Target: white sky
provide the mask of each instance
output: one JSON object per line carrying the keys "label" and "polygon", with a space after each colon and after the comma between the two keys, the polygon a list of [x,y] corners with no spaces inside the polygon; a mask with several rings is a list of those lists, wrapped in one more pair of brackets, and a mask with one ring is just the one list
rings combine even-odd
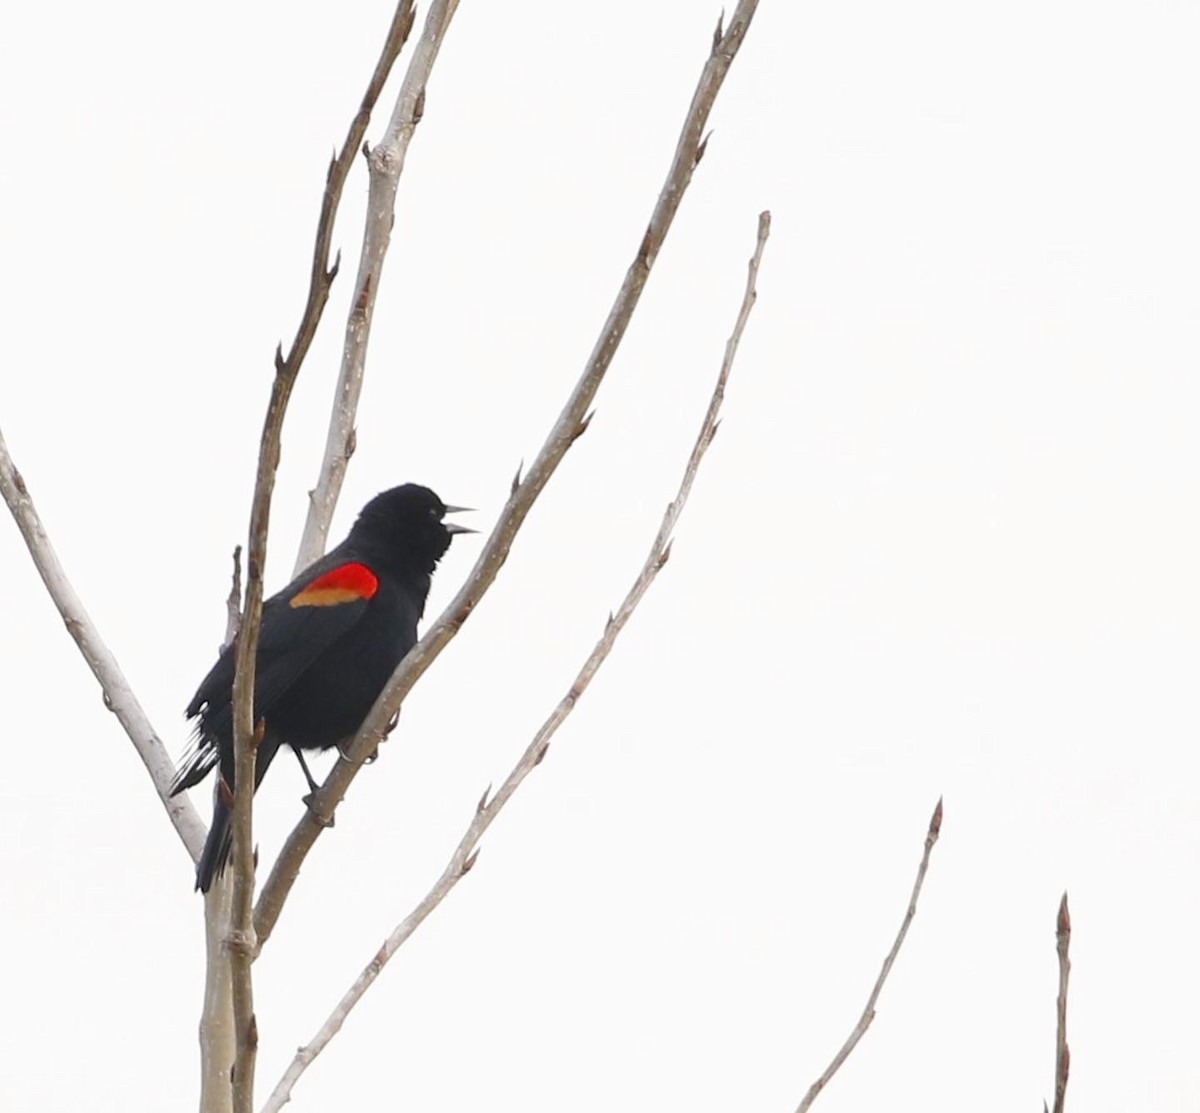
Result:
{"label": "white sky", "polygon": [[[737,306],[758,210],[771,208],[775,227],[725,417],[665,573],[544,763],[486,839],[477,868],[402,952],[295,1094],[294,1108],[789,1111],[849,1032],[896,929],[937,795],[947,811],[920,912],[870,1033],[816,1108],[1008,1111],[1052,1100],[1055,904],[1067,888],[1074,916],[1070,1108],[1175,1112],[1200,1107],[1198,852],[1196,398],[1200,167],[1195,145],[1200,11],[1195,3],[764,3],[713,117],[714,138],[598,403],[598,416],[538,505],[488,600],[407,703],[401,727],[313,853],[257,972],[262,1096],[380,942],[436,877],[487,782],[501,779],[577,668],[640,564],[694,434]],[[231,548],[243,535],[273,348],[298,321],[325,164],[356,106],[391,10],[386,4],[267,3],[24,5],[0,41],[3,160],[0,422],[72,579],[174,754],[187,738],[181,713],[219,643]],[[422,481],[489,521],[575,381],[644,228],[720,6],[675,0],[605,5],[461,2],[404,175],[339,536],[365,498],[401,480]],[[0,522],[0,571],[8,592],[0,678],[1,1108],[106,1112],[193,1107],[203,927],[188,862],[140,766],[40,587],[15,529]],[[321,447],[350,281],[340,279],[286,427],[268,587],[286,582]],[[270,776],[255,813],[263,855],[272,855],[299,812],[302,782],[291,761]],[[336,236],[353,273],[366,178],[358,166]],[[440,610],[477,550],[457,540],[430,600]]]}

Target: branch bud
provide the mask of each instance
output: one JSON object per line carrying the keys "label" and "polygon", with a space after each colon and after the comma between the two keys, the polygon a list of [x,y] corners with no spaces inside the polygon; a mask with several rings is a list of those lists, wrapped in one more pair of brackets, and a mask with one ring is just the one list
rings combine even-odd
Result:
{"label": "branch bud", "polygon": [[930,820],[927,837],[932,840],[936,840],[940,833],[943,817],[943,798],[940,796]]}

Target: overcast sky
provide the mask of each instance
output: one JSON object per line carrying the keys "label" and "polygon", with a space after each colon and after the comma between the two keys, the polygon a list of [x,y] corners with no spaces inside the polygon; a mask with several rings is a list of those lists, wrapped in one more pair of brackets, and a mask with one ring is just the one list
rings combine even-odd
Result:
{"label": "overcast sky", "polygon": [[[501,779],[566,686],[640,565],[694,436],[736,311],[760,209],[775,223],[723,424],[679,531],[671,563],[543,763],[486,838],[477,867],[398,956],[294,1096],[294,1110],[767,1111],[791,1110],[852,1028],[903,913],[932,806],[945,794],[945,820],[919,913],[868,1034],[817,1109],[1034,1110],[1053,1095],[1056,902],[1069,889],[1074,922],[1069,1109],[1156,1112],[1200,1107],[1197,675],[1197,486],[1200,8],[1176,2],[763,3],[711,120],[715,134],[597,404],[597,416],[531,515],[494,590],[406,704],[402,722],[312,855],[257,970],[261,1096],[440,870],[487,783]],[[0,424],[73,581],[173,754],[184,749],[186,705],[221,639],[231,548],[243,538],[274,347],[298,322],[325,166],[357,104],[391,13],[386,3],[65,4],[14,10],[1,39]],[[354,458],[333,534],[379,489],[418,480],[488,525],[577,378],[647,221],[721,6],[692,0],[461,2],[410,154],[378,308]],[[133,1113],[195,1106],[203,943],[190,862],[5,517],[0,553],[7,602],[0,645],[1,1107]],[[321,449],[351,283],[341,278],[288,416],[267,588],[287,582]],[[287,761],[258,794],[255,833],[268,860],[300,813],[303,779]],[[357,166],[335,237],[353,273],[367,178]],[[439,611],[472,563],[479,541],[460,537],[437,575],[429,608]]]}

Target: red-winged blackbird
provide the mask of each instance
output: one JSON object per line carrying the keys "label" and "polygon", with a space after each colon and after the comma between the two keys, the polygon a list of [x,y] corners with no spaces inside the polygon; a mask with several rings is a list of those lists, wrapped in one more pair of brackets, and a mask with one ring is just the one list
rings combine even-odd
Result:
{"label": "red-winged blackbird", "polygon": [[[264,604],[257,654],[254,716],[263,731],[256,758],[256,789],[281,744],[292,747],[304,766],[301,749],[326,749],[353,738],[395,668],[415,642],[435,567],[455,534],[474,531],[442,520],[445,514],[465,509],[445,505],[430,489],[409,483],[381,493],[365,506],[346,539]],[[197,868],[196,888],[206,893],[224,867],[231,847],[230,810],[234,780],[231,700],[235,658],[233,646],[225,647],[185,711],[188,718],[198,719],[193,750],[184,759],[171,786],[172,796],[197,784],[219,763],[212,825]]]}

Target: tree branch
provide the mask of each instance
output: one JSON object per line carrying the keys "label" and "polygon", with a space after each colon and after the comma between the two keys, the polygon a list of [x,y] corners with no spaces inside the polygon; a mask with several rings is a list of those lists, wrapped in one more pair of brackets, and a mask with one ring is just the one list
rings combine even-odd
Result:
{"label": "tree branch", "polygon": [[228,938],[236,1044],[233,1078],[234,1113],[251,1113],[258,1034],[253,1005],[251,965],[258,949],[253,922],[254,870],[252,810],[256,751],[261,735],[254,721],[253,693],[271,501],[280,454],[281,429],[291,392],[320,320],[339,262],[329,265],[330,240],[344,183],[384,82],[413,24],[411,0],[402,0],[396,9],[381,55],[341,151],[330,167],[318,224],[307,300],[297,332],[286,359],[277,347],[274,380],[263,427],[249,527],[246,594],[236,646],[233,705],[235,788],[231,819],[233,889]]}
{"label": "tree branch", "polygon": [[1068,986],[1070,969],[1069,950],[1072,929],[1067,895],[1064,891],[1058,910],[1056,922],[1056,947],[1058,959],[1059,979],[1057,1002],[1055,1086],[1055,1097],[1053,1113],[1064,1113],[1066,1091],[1070,1068],[1070,1054],[1066,1033]]}
{"label": "tree branch", "polygon": [[38,572],[67,629],[101,687],[105,706],[117,717],[147,769],[165,811],[194,863],[198,859],[205,840],[206,827],[186,796],[170,797],[170,787],[175,767],[118,664],[71,585],[55,553],[23,479],[13,461],[0,432],[0,491],[14,518]]}
{"label": "tree branch", "polygon": [[231,887],[229,876],[217,878],[204,898],[205,936],[205,973],[203,1003],[199,1033],[201,1056],[201,1113],[232,1113],[231,1075],[236,1055],[236,1031],[232,998],[232,981],[227,937],[229,932]]}
{"label": "tree branch", "polygon": [[713,44],[688,110],[667,177],[638,248],[581,377],[524,479],[514,484],[512,492],[466,583],[393,674],[349,749],[346,760],[337,762],[289,837],[262,890],[255,912],[255,926],[261,943],[269,937],[307,853],[330,819],[367,756],[375,751],[386,735],[388,724],[415,683],[456,634],[496,578],[529,511],[572,444],[588,428],[588,410],[632,317],[654,262],[705,147],[702,136],[711,108],[746,34],[758,0],[740,0],[727,29],[719,23]]}
{"label": "tree branch", "polygon": [[[361,391],[374,308],[395,216],[395,199],[409,143],[422,116],[427,82],[459,0],[435,0],[429,10],[422,34],[413,54],[382,142],[367,153],[369,172],[368,205],[359,268],[345,330],[341,368],[334,398],[323,459],[316,486],[310,491],[308,512],[294,572],[298,574],[323,553],[332,516],[354,446],[354,421]],[[413,21],[410,7],[405,36]]]}
{"label": "tree branch", "polygon": [[925,841],[924,850],[906,912],[894,942],[884,961],[881,971],[873,987],[859,1021],[846,1041],[822,1074],[811,1086],[797,1108],[797,1113],[805,1113],[854,1049],[874,1019],[876,1004],[912,922],[929,863],[932,848],[938,839],[943,816],[943,801],[939,798],[930,821]]}
{"label": "tree branch", "polygon": [[[199,1035],[201,1054],[201,1113],[233,1113],[233,1096],[230,1082],[236,1055],[236,1027],[232,993],[231,953],[228,947],[232,890],[231,877],[223,876],[216,879],[204,897],[205,941],[205,983]],[[233,551],[231,586],[226,602],[227,622],[223,648],[233,643],[240,625],[241,579],[241,548],[239,544]],[[214,792],[222,791],[219,783],[214,786]]]}
{"label": "tree branch", "polygon": [[617,611],[610,616],[603,633],[564,696],[538,730],[522,756],[493,797],[485,792],[467,829],[434,887],[391,933],[307,1046],[301,1047],[264,1106],[261,1113],[277,1113],[289,1100],[294,1084],[338,1032],[347,1017],[396,952],[475,864],[482,836],[533,769],[542,762],[554,734],[576,706],[652,583],[670,558],[671,536],[688,498],[701,462],[716,434],[725,390],[740,340],[756,297],[757,276],[770,228],[770,213],[764,212],[759,215],[756,248],[749,263],[743,299],[697,439],[691,451],[676,496],[667,509],[643,567]]}
{"label": "tree branch", "polygon": [[366,132],[372,113],[393,65],[408,38],[414,19],[413,0],[399,0],[378,61],[340,151],[330,163],[316,232],[308,293],[302,316],[286,360],[279,349],[275,363],[285,363],[294,377],[305,358],[322,316],[332,283],[340,268],[340,252],[331,266],[329,259],[334,225],[344,186]]}
{"label": "tree branch", "polygon": [[241,578],[241,561],[242,545],[237,545],[233,551],[232,560],[233,568],[230,592],[226,600],[227,625],[223,647],[232,643],[238,632],[241,617],[240,606],[242,589]]}

